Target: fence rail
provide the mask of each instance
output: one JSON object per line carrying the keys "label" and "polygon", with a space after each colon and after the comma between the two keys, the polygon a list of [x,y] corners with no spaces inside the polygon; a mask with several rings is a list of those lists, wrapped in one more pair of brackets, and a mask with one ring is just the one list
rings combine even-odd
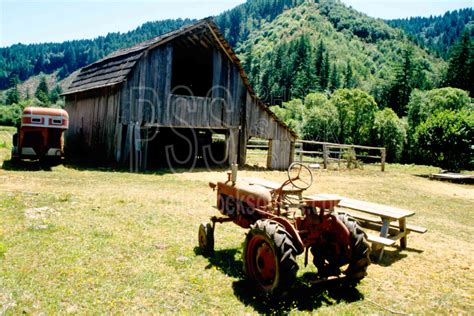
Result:
{"label": "fence rail", "polygon": [[[370,159],[376,159],[381,161],[381,171],[385,171],[386,149],[382,147],[364,146],[358,145],[340,144],[324,142],[300,140],[295,143],[295,156],[293,160],[303,162],[315,162],[312,160],[305,160],[306,157],[322,157],[324,169],[328,169],[330,161],[331,162],[336,160],[339,166],[341,162],[347,162],[348,165],[358,165],[359,159],[357,158]],[[319,150],[310,150],[304,147],[317,147]],[[380,154],[376,155],[371,152],[379,152]]]}
{"label": "fence rail", "polygon": [[[340,166],[341,162],[345,162],[349,165],[357,166],[361,159],[368,159],[380,161],[381,167],[381,171],[385,171],[386,149],[382,147],[342,144],[303,140],[299,140],[295,142],[295,147],[293,160],[305,163],[314,163],[317,158],[321,158],[323,163],[324,169],[328,169],[330,163],[335,162]],[[247,145],[248,150],[247,155],[268,155],[268,141],[260,139],[250,139]]]}

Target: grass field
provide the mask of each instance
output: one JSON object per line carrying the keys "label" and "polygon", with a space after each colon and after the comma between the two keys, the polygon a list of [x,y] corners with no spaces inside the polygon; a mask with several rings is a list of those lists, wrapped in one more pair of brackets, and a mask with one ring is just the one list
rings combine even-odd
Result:
{"label": "grass field", "polygon": [[[408,223],[429,227],[425,235],[411,234],[408,239],[408,249],[400,251],[395,248],[388,248],[382,263],[369,266],[368,275],[355,291],[334,286],[311,286],[305,281],[304,274],[315,270],[310,266],[304,268],[300,257],[299,282],[294,290],[281,300],[255,293],[243,278],[241,268],[241,246],[246,232],[234,225],[219,225],[216,230],[216,254],[208,260],[196,252],[198,224],[218,213],[212,207],[215,203],[215,194],[207,185],[208,181],[225,178],[224,170],[169,173],[165,172],[138,174],[102,169],[89,169],[72,166],[58,166],[46,171],[32,166],[27,170],[14,170],[8,162],[12,129],[0,128],[0,163],[5,166],[0,171],[0,314],[36,314],[75,313],[84,314],[148,313],[225,314],[304,312],[311,311],[323,314],[388,314],[392,313],[469,314],[474,310],[474,228],[474,186],[432,181],[422,176],[437,170],[429,167],[389,165],[384,173],[369,167],[363,170],[316,172],[316,181],[308,193],[334,193],[410,209],[417,213]],[[285,172],[263,171],[250,167],[239,172],[239,176],[256,176],[278,181],[285,180]]]}

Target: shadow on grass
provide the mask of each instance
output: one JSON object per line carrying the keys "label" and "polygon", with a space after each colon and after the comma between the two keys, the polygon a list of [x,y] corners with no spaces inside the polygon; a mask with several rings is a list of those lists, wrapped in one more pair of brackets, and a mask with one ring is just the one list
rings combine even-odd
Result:
{"label": "shadow on grass", "polygon": [[53,166],[54,167],[62,163],[59,162],[47,161],[41,161],[37,160],[35,161],[23,160],[19,161],[5,160],[2,165],[2,169],[12,171],[51,171]]}
{"label": "shadow on grass", "polygon": [[[197,173],[215,171],[224,173],[230,169],[230,166],[216,165],[206,166],[201,164],[194,166],[182,166],[172,167],[159,165],[150,167],[145,170],[135,170],[129,166],[121,164],[107,163],[94,161],[78,160],[65,160],[64,167],[80,171],[116,172],[123,173],[152,174],[159,175],[163,175],[176,173],[178,174],[190,172]],[[268,171],[269,169],[259,166],[246,165],[243,167],[239,167],[239,171]]]}
{"label": "shadow on grass", "polygon": [[412,248],[401,249],[399,248],[393,249],[389,249],[385,248],[383,256],[381,261],[376,262],[378,261],[373,260],[372,262],[373,264],[377,264],[384,267],[388,267],[397,262],[407,257],[407,254],[403,253],[404,252],[408,252],[423,253],[423,250],[416,249]]}
{"label": "shadow on grass", "polygon": [[[296,281],[292,287],[284,290],[277,294],[273,294],[263,293],[257,290],[252,282],[244,279],[244,274],[242,270],[242,260],[236,259],[237,249],[216,250],[212,256],[208,257],[209,265],[205,268],[210,268],[215,267],[226,275],[241,279],[232,283],[234,294],[240,301],[246,305],[252,306],[259,313],[270,314],[283,314],[298,310],[301,311],[313,311],[324,305],[326,306],[338,304],[342,302],[349,303],[361,300],[365,297],[356,288],[346,287],[341,283],[334,281],[330,283],[320,284],[312,284],[317,278],[315,273],[306,273]],[[199,248],[195,248],[195,254],[200,254]]]}
{"label": "shadow on grass", "polygon": [[195,173],[213,171],[220,171],[224,172],[230,168],[217,165],[208,167],[204,166],[178,166],[174,167],[164,166],[152,166],[147,168],[147,170],[136,170],[127,165],[114,163],[105,163],[97,161],[75,160],[68,160],[63,164],[67,168],[82,171],[114,172],[123,173],[151,174],[158,175],[163,175],[176,173],[178,174],[190,172]]}

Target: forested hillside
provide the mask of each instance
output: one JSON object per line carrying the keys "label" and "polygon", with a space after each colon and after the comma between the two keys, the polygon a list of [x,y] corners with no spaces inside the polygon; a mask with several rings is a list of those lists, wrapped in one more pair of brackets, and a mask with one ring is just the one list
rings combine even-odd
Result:
{"label": "forested hillside", "polygon": [[457,42],[465,31],[474,36],[474,12],[472,8],[467,8],[448,12],[441,16],[415,17],[400,19],[388,20],[387,23],[392,26],[401,28],[406,32],[411,35],[411,39],[421,47],[425,47],[438,56],[447,59],[449,55],[449,51],[452,45]]}
{"label": "forested hillside", "polygon": [[[76,40],[59,43],[49,43],[25,45],[19,44],[4,48],[0,48],[0,90],[10,87],[35,75],[42,73],[50,74],[58,70],[58,78],[62,79],[74,71],[101,58],[110,53],[120,48],[127,47],[178,28],[195,21],[188,19],[178,19],[174,20],[166,20],[146,23],[136,29],[126,33],[112,33],[89,40]],[[300,4],[304,0],[251,0],[233,9],[225,12],[216,17],[216,23],[220,26],[229,42],[233,45],[247,38],[252,31],[258,28],[263,21],[271,21],[284,10]]]}
{"label": "forested hillside", "polygon": [[126,33],[110,33],[105,36],[100,36],[91,40],[76,40],[57,43],[29,44],[31,45],[18,44],[4,48],[0,48],[0,89],[4,89],[37,74],[44,73],[48,74],[59,70],[59,78],[63,78],[79,68],[91,63],[120,48],[126,47],[151,38],[193,22],[193,20],[185,19],[186,20],[178,19],[146,23],[134,30]]}
{"label": "forested hillside", "polygon": [[[302,98],[310,92],[325,91],[333,91],[339,88],[360,88],[372,94],[380,105],[393,107],[399,115],[405,114],[410,92],[415,88],[427,89],[438,85],[442,76],[441,71],[446,66],[443,61],[432,56],[412,43],[402,31],[389,26],[381,20],[371,18],[343,5],[338,1],[322,0],[317,3],[306,3],[285,12],[272,21],[264,24],[261,29],[252,33],[247,41],[237,47],[245,68],[258,95],[271,103],[277,103],[295,98]],[[409,80],[409,84],[402,83]]]}

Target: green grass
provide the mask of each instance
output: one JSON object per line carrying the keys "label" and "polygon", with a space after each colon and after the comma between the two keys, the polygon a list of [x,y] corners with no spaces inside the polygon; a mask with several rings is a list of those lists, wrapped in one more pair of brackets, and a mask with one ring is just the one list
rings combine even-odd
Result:
{"label": "green grass", "polygon": [[[407,250],[388,249],[382,263],[369,266],[369,274],[355,291],[333,286],[311,287],[305,281],[304,274],[315,270],[311,265],[303,269],[303,255],[299,259],[301,280],[293,292],[279,300],[256,293],[243,278],[241,267],[241,246],[246,232],[232,224],[218,225],[215,233],[216,253],[211,259],[201,256],[196,249],[198,224],[218,213],[212,207],[216,201],[215,193],[207,185],[209,181],[225,178],[224,170],[188,172],[184,170],[174,174],[165,172],[138,174],[102,169],[98,170],[67,166],[54,167],[50,171],[32,168],[36,171],[0,169],[0,312],[38,314],[75,313],[86,314],[147,313],[226,314],[300,312],[312,311],[325,314],[386,314],[390,312],[447,314],[468,313],[473,310],[474,263],[472,238],[474,190],[472,186],[433,181],[421,176],[437,170],[429,167],[389,165],[385,174],[368,165],[364,170],[316,171],[314,184],[309,193],[328,192],[411,209],[417,213],[408,222],[428,227],[429,232],[423,235],[409,235]],[[283,181],[286,173],[249,168],[239,172],[239,176],[261,177],[276,181]],[[9,159],[9,148],[0,148],[0,158]],[[48,208],[36,213],[28,209],[41,207]],[[1,136],[0,141],[8,141],[6,136]]]}

